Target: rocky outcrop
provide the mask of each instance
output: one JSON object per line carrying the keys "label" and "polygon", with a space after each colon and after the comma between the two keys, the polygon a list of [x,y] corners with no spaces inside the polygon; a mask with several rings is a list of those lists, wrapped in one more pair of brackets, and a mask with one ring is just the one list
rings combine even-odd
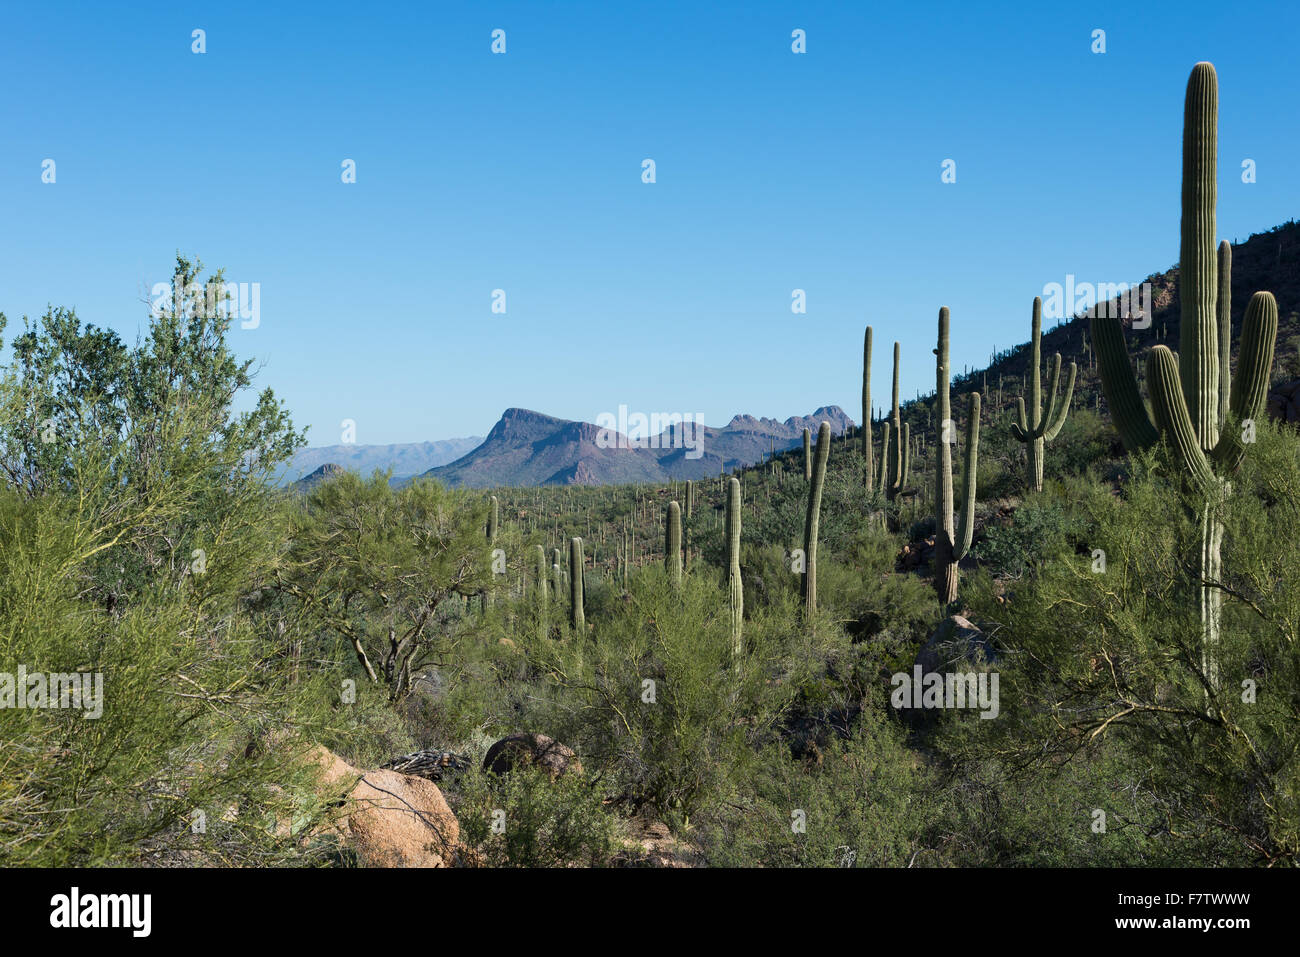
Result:
{"label": "rocky outcrop", "polygon": [[352,848],[363,867],[443,867],[452,865],[459,840],[458,822],[436,785],[423,778],[388,770],[359,771],[325,748],[317,748],[312,756],[322,768],[321,784],[341,798],[339,816],[334,823],[343,842]]}

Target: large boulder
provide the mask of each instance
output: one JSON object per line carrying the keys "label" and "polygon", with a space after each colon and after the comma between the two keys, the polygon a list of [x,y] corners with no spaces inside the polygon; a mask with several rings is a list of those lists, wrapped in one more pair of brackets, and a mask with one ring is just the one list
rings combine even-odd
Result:
{"label": "large boulder", "polygon": [[570,771],[581,776],[583,770],[581,763],[572,749],[543,734],[533,733],[515,733],[498,740],[489,749],[483,761],[484,770],[503,776],[516,767],[531,764],[535,764],[545,769],[552,780]]}
{"label": "large boulder", "polygon": [[361,865],[377,867],[442,867],[451,865],[459,840],[459,825],[437,786],[428,780],[386,769],[359,771],[325,748],[317,748],[313,756],[322,769],[321,781],[325,788],[339,797],[341,814],[336,823],[340,836],[355,852]]}

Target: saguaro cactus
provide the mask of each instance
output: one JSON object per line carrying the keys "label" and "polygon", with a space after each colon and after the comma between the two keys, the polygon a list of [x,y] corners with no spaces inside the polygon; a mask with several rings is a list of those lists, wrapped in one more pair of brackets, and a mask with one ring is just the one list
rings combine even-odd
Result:
{"label": "saguaro cactus", "polygon": [[[486,537],[490,546],[496,542],[499,520],[499,501],[496,495],[491,495],[489,501],[490,505],[486,529]],[[490,587],[481,598],[481,609],[483,610],[495,604],[495,596]],[[495,558],[490,549],[489,556],[489,568],[495,567]],[[495,578],[495,571],[492,576]]]}
{"label": "saguaro cactus", "polygon": [[819,528],[820,507],[831,440],[831,428],[828,422],[822,421],[819,430],[812,480],[810,485],[804,537],[804,561],[805,565],[802,582],[806,614],[810,619],[815,615],[817,606],[816,581],[816,564]]}
{"label": "saguaro cactus", "polygon": [[812,475],[812,460],[810,430],[805,427],[802,431],[803,458],[805,481],[811,481]]}
{"label": "saguaro cactus", "polygon": [[738,480],[732,476],[728,483],[725,520],[726,534],[726,554],[730,603],[732,651],[734,660],[739,661],[743,648],[743,588],[740,565],[741,503],[741,488]]}
{"label": "saguaro cactus", "polygon": [[1058,393],[1062,358],[1058,352],[1052,356],[1049,374],[1048,406],[1045,415],[1042,406],[1041,373],[1041,345],[1042,307],[1041,298],[1035,297],[1033,302],[1031,360],[1029,391],[1030,410],[1027,418],[1024,397],[1017,397],[1018,423],[1013,423],[1011,429],[1013,436],[1026,445],[1028,484],[1033,491],[1041,491],[1043,486],[1043,460],[1045,444],[1055,439],[1067,419],[1077,374],[1077,365],[1071,361],[1066,388],[1063,395]]}
{"label": "saguaro cactus", "polygon": [[862,388],[862,417],[864,484],[868,493],[873,489],[874,473],[874,461],[871,396],[871,373],[873,328],[867,325],[864,335],[864,346]]}
{"label": "saguaro cactus", "polygon": [[674,500],[668,503],[667,513],[665,547],[665,566],[671,580],[675,586],[680,586],[682,575],[682,543],[681,512],[679,504]]}
{"label": "saguaro cactus", "polygon": [[571,627],[581,636],[585,631],[584,596],[584,566],[583,543],[581,537],[573,537],[570,541],[570,597],[571,601],[570,616]]}
{"label": "saguaro cactus", "polygon": [[980,397],[978,392],[970,392],[964,466],[964,492],[959,524],[954,520],[954,493],[952,475],[952,445],[956,440],[956,428],[951,419],[949,372],[949,309],[943,306],[939,311],[936,357],[936,392],[938,408],[938,421],[936,481],[936,533],[934,567],[934,584],[940,603],[946,607],[956,600],[959,580],[958,562],[968,554],[973,535],[980,420]]}
{"label": "saguaro cactus", "polygon": [[1130,452],[1146,448],[1164,439],[1187,484],[1202,493],[1200,575],[1197,584],[1203,645],[1203,672],[1211,690],[1218,682],[1216,655],[1221,619],[1221,544],[1224,530],[1217,511],[1229,489],[1226,480],[1241,464],[1255,421],[1263,412],[1276,342],[1278,307],[1270,292],[1254,292],[1244,317],[1236,378],[1229,369],[1231,251],[1227,242],[1220,244],[1215,262],[1218,79],[1211,63],[1196,63],[1187,84],[1184,110],[1181,239],[1179,274],[1180,348],[1177,356],[1162,343],[1153,347],[1146,363],[1152,414],[1144,407],[1126,350],[1120,318],[1097,311],[1090,323],[1104,392],[1115,425]]}
{"label": "saguaro cactus", "polygon": [[892,501],[902,491],[910,473],[910,424],[902,423],[899,399],[899,376],[901,352],[900,343],[894,342],[891,426],[887,423],[883,432],[886,449],[882,453],[882,467],[887,473],[888,477],[882,484],[887,498]]}
{"label": "saguaro cactus", "polygon": [[542,545],[538,544],[535,548],[536,572],[536,597],[538,638],[546,638],[549,632],[548,613],[549,602],[547,585],[548,569],[545,552]]}
{"label": "saguaro cactus", "polygon": [[693,493],[694,489],[692,480],[686,480],[685,498],[686,502],[683,529],[683,565],[686,570],[690,569],[691,547],[691,535],[690,524],[692,516],[693,500]]}

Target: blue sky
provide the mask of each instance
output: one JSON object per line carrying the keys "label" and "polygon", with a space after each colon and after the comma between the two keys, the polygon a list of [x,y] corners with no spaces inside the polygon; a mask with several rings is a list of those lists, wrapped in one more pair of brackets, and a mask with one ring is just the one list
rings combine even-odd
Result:
{"label": "blue sky", "polygon": [[[891,341],[902,341],[904,396],[932,388],[936,310],[951,307],[954,370],[1028,337],[1030,302],[1048,281],[1134,281],[1177,260],[1181,102],[1191,64],[1209,58],[1220,74],[1220,236],[1241,240],[1300,211],[1300,78],[1292,64],[1300,17],[1296,4],[1159,3],[1050,5],[794,3],[531,3],[315,3],[296,12],[262,3],[6,4],[0,14],[0,308],[14,325],[56,303],[133,341],[146,322],[145,289],[167,278],[178,249],[261,289],[260,326],[231,331],[235,350],[265,363],[258,381],[274,387],[317,446],[339,442],[341,420],[354,419],[358,443],[408,442],[486,432],[509,405],[590,421],[605,410],[701,412],[719,426],[737,412],[785,417],[834,402],[858,419],[862,326],[875,326],[875,397],[887,401]],[[1256,160],[1257,183],[1240,182],[1243,158]],[[791,313],[793,289],[806,290],[807,314]],[[491,313],[492,289],[506,291],[506,314]],[[957,161],[957,183],[941,183],[943,160]],[[191,53],[193,29],[206,30],[206,54]],[[357,183],[340,182],[343,160],[356,161]],[[806,30],[807,53],[790,51],[794,29]],[[496,28],[506,30],[506,54],[490,52]],[[41,183],[44,159],[56,160],[56,183]],[[656,161],[656,183],[642,183],[643,159]],[[1096,28],[1106,30],[1106,53],[1090,52]]]}

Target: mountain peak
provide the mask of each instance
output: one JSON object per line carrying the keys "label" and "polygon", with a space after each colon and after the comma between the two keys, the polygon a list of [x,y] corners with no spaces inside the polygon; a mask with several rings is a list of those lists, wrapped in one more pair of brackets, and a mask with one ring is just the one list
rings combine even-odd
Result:
{"label": "mountain peak", "polygon": [[454,462],[425,473],[446,484],[480,487],[562,484],[614,484],[714,477],[722,470],[752,465],[773,450],[783,451],[800,444],[803,427],[817,428],[822,420],[830,421],[837,436],[855,424],[838,406],[823,406],[810,416],[780,420],[738,413],[723,429],[670,427],[658,435],[629,442],[625,436],[586,422],[567,420],[520,408],[507,409],[481,446]]}

